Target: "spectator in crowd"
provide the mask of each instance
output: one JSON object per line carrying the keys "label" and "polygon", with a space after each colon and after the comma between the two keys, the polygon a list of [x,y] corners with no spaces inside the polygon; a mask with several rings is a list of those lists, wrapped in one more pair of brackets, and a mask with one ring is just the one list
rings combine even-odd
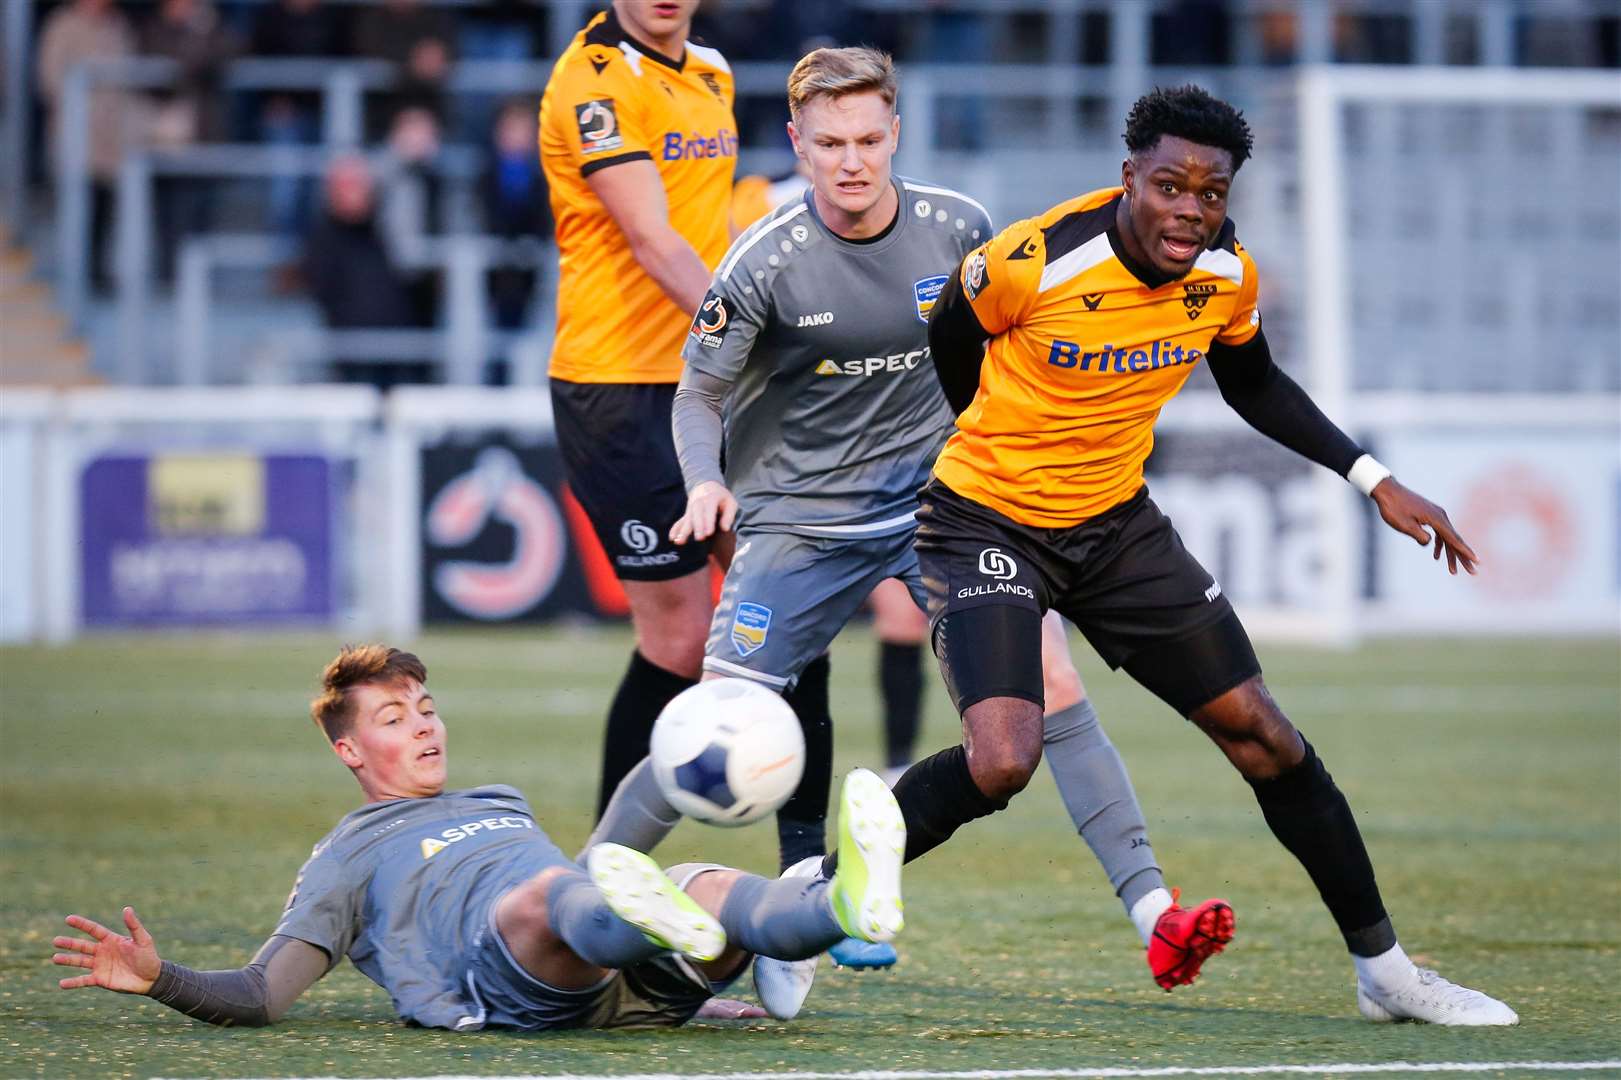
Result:
{"label": "spectator in crowd", "polygon": [[[508,242],[537,241],[551,235],[552,229],[547,186],[536,155],[538,104],[531,100],[509,100],[496,116],[488,161],[479,186],[485,231]],[[497,326],[505,331],[522,328],[538,276],[533,267],[498,263],[489,271],[488,288]]]}
{"label": "spectator in crowd", "polygon": [[[377,227],[377,183],[368,162],[356,154],[335,159],[324,178],[324,206],[305,246],[303,273],[311,295],[321,309],[325,325],[332,330],[425,328],[431,321],[422,283],[416,282],[398,267]],[[394,360],[387,357],[343,357],[334,362],[333,377],[340,382],[369,382],[383,389],[396,384],[431,381],[427,362]]]}
{"label": "spectator in crowd", "polygon": [[[53,12],[41,27],[36,69],[38,89],[47,111],[49,138],[53,153],[59,161],[63,137],[63,96],[69,71],[81,62],[120,60],[135,54],[135,34],[111,0],[74,0]],[[93,287],[101,290],[107,284],[106,241],[110,231],[115,183],[124,153],[126,133],[135,129],[138,110],[129,94],[115,86],[98,84],[92,91],[89,104],[88,165],[91,181],[91,235],[90,274]]]}
{"label": "spectator in crowd", "polygon": [[[251,36],[253,55],[274,58],[321,58],[345,55],[348,40],[334,11],[321,0],[275,0],[259,9]],[[276,91],[264,97],[259,116],[260,141],[273,146],[301,146],[318,141],[321,97],[317,91]],[[312,184],[300,176],[279,174],[269,180],[269,223],[276,235],[293,240],[307,231]],[[279,275],[284,285],[292,283],[289,269]]]}
{"label": "spectator in crowd", "polygon": [[[226,102],[222,90],[225,66],[240,51],[240,44],[222,22],[216,9],[206,0],[163,0],[140,31],[141,52],[174,60],[180,69],[174,85],[156,94],[149,130],[152,143],[160,149],[180,149],[203,143],[227,141]],[[165,279],[172,278],[177,247],[184,236],[209,230],[213,194],[207,179],[185,176],[162,177],[157,184],[157,210],[159,273]]]}
{"label": "spectator in crowd", "polygon": [[400,76],[393,92],[377,97],[369,123],[373,132],[386,132],[391,128],[398,113],[407,108],[426,109],[443,123],[446,83],[454,57],[455,28],[450,16],[440,9],[425,6],[418,0],[385,0],[382,4],[364,9],[355,22],[354,51],[359,57],[386,60],[396,65]]}

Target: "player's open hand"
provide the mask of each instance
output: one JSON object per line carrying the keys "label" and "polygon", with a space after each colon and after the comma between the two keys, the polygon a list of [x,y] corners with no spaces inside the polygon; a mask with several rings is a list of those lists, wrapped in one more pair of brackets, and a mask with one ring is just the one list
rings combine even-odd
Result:
{"label": "player's open hand", "polygon": [[1433,557],[1439,560],[1445,551],[1449,573],[1456,575],[1459,565],[1473,576],[1478,557],[1455,529],[1443,509],[1402,485],[1392,477],[1387,477],[1373,489],[1372,496],[1385,522],[1392,528],[1413,538],[1421,545],[1434,544]]}
{"label": "player's open hand", "polygon": [[123,993],[143,994],[149,991],[161,971],[161,961],[152,938],[138,919],[132,907],[124,907],[123,917],[130,936],[117,933],[79,914],[66,917],[67,924],[91,937],[89,941],[79,937],[59,936],[53,939],[54,947],[68,951],[55,953],[52,961],[59,966],[89,969],[89,974],[60,979],[59,986],[64,989],[96,986]]}
{"label": "player's open hand", "polygon": [[724,485],[714,481],[706,481],[694,487],[689,494],[686,512],[671,528],[669,536],[676,545],[683,545],[690,540],[705,541],[719,531],[731,531],[739,509],[736,499]]}

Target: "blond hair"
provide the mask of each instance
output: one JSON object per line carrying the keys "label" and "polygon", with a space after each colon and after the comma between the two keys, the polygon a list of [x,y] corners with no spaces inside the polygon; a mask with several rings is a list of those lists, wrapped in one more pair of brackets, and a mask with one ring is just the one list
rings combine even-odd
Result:
{"label": "blond hair", "polygon": [[807,54],[795,65],[788,79],[788,96],[791,115],[797,123],[802,108],[812,100],[824,96],[835,98],[863,92],[877,92],[893,112],[898,90],[898,82],[891,56],[881,50],[862,46],[839,48],[818,48]]}
{"label": "blond hair", "polygon": [[349,733],[352,720],[349,692],[356,687],[367,684],[397,684],[408,680],[423,684],[426,680],[425,664],[414,654],[380,644],[344,645],[336,658],[327,665],[322,675],[322,693],[311,703],[311,717],[331,741],[335,742]]}

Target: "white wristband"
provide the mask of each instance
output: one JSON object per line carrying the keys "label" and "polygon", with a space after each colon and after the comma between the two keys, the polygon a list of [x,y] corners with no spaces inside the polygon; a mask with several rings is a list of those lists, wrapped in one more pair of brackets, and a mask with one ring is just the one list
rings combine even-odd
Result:
{"label": "white wristband", "polygon": [[1373,489],[1381,482],[1392,475],[1390,470],[1368,454],[1363,454],[1354,462],[1346,477],[1349,482],[1366,496],[1371,496]]}

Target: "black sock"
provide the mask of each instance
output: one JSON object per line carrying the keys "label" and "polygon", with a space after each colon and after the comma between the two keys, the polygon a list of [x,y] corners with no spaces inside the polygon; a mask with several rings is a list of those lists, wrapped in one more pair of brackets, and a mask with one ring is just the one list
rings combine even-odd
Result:
{"label": "black sock", "polygon": [[653,725],[664,706],[680,692],[694,685],[695,681],[666,670],[650,662],[637,651],[633,655],[619,685],[609,710],[603,745],[603,768],[595,819],[600,819],[620,781],[648,755]]}
{"label": "black sock", "polygon": [[1364,956],[1379,955],[1395,944],[1395,936],[1382,903],[1371,864],[1350,807],[1309,743],[1302,738],[1306,755],[1296,767],[1270,780],[1250,782],[1267,822],[1276,837],[1305,868],[1353,953]]}
{"label": "black sock", "polygon": [[[907,831],[905,861],[910,862],[942,844],[962,825],[1006,808],[1007,801],[988,798],[975,784],[968,766],[966,750],[960,745],[939,752],[911,766],[895,785],[894,793],[903,815]],[[824,876],[831,877],[837,866],[837,851],[824,858]]]}
{"label": "black sock", "polygon": [[924,681],[921,662],[923,647],[919,644],[881,642],[879,658],[879,679],[884,703],[886,763],[892,768],[908,765],[911,761],[918,729]]}
{"label": "black sock", "polygon": [[805,740],[805,770],[798,788],[777,813],[781,869],[786,869],[808,857],[826,853],[826,822],[832,775],[833,731],[829,700],[830,662],[825,653],[805,667],[793,689],[783,696],[800,721]]}

